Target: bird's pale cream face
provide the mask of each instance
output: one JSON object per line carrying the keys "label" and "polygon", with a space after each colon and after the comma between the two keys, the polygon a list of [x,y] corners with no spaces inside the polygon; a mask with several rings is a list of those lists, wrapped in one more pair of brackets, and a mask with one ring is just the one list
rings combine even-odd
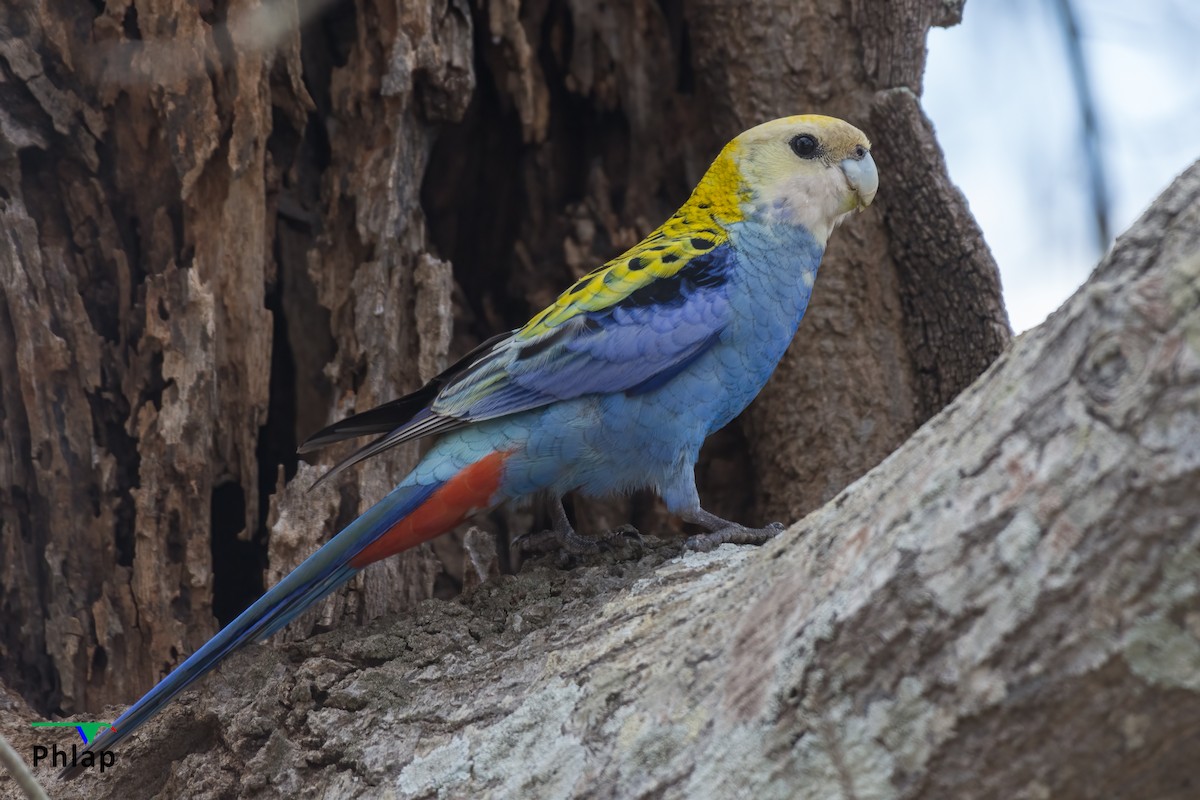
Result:
{"label": "bird's pale cream face", "polygon": [[872,202],[878,186],[877,170],[870,153],[870,142],[862,132],[845,122],[829,117],[810,115],[778,119],[750,129],[731,142],[730,151],[744,182],[750,190],[743,203],[745,216],[776,224],[803,225],[823,246],[834,227],[850,212],[864,208]]}

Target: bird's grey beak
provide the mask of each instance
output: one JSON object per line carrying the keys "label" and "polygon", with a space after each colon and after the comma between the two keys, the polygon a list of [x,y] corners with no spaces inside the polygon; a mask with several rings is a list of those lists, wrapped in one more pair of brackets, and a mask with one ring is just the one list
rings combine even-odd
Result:
{"label": "bird's grey beak", "polygon": [[857,193],[859,201],[859,208],[864,208],[872,203],[878,188],[878,175],[876,166],[871,155],[868,151],[862,159],[848,158],[840,162],[840,166],[850,187]]}

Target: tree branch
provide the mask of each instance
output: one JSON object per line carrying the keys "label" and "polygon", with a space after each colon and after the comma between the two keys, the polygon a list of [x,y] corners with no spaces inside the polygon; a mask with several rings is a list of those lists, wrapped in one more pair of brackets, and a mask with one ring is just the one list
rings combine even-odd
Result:
{"label": "tree branch", "polygon": [[1182,176],[1119,243],[1083,288],[1041,327],[1017,340],[988,372],[878,467],[769,545],[679,556],[677,545],[655,544],[635,562],[605,561],[564,573],[542,565],[489,581],[455,603],[428,601],[412,614],[239,656],[149,726],[104,778],[66,787],[69,796],[354,796],[391,791],[400,797],[922,797],[1191,797],[1200,781],[1195,745],[1200,719],[1200,438],[1200,169],[1198,164]]}

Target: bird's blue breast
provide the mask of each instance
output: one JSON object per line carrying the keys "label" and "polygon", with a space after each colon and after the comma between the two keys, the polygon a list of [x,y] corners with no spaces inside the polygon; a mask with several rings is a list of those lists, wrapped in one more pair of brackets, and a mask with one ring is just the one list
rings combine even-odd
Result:
{"label": "bird's blue breast", "polygon": [[731,240],[723,245],[731,262],[725,294],[730,307],[730,320],[712,348],[673,380],[674,390],[663,397],[676,413],[692,417],[703,430],[702,437],[726,425],[746,407],[761,390],[791,342],[810,299],[823,249],[806,229],[744,222],[730,227]]}
{"label": "bird's blue breast", "polygon": [[626,477],[638,482],[633,472],[656,469],[673,460],[693,464],[703,440],[737,416],[757,396],[789,345],[808,304],[823,249],[806,230],[781,229],[753,223],[740,223],[731,233],[731,242],[722,244],[720,256],[729,263],[720,292],[730,309],[729,320],[710,347],[651,391],[616,393],[599,398],[599,413],[604,422],[594,430],[606,443],[623,439],[631,449],[624,461]]}

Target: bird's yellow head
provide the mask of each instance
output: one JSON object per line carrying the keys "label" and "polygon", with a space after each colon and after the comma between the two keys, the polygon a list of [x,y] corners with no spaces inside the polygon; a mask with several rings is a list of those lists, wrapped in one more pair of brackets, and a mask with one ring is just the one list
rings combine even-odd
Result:
{"label": "bird's yellow head", "polygon": [[878,186],[878,174],[870,152],[870,142],[860,130],[837,118],[808,114],[773,120],[747,130],[727,144],[700,184],[691,200],[726,206],[726,220],[750,219],[793,226],[804,226],[823,245],[833,228],[849,213],[871,204]]}

